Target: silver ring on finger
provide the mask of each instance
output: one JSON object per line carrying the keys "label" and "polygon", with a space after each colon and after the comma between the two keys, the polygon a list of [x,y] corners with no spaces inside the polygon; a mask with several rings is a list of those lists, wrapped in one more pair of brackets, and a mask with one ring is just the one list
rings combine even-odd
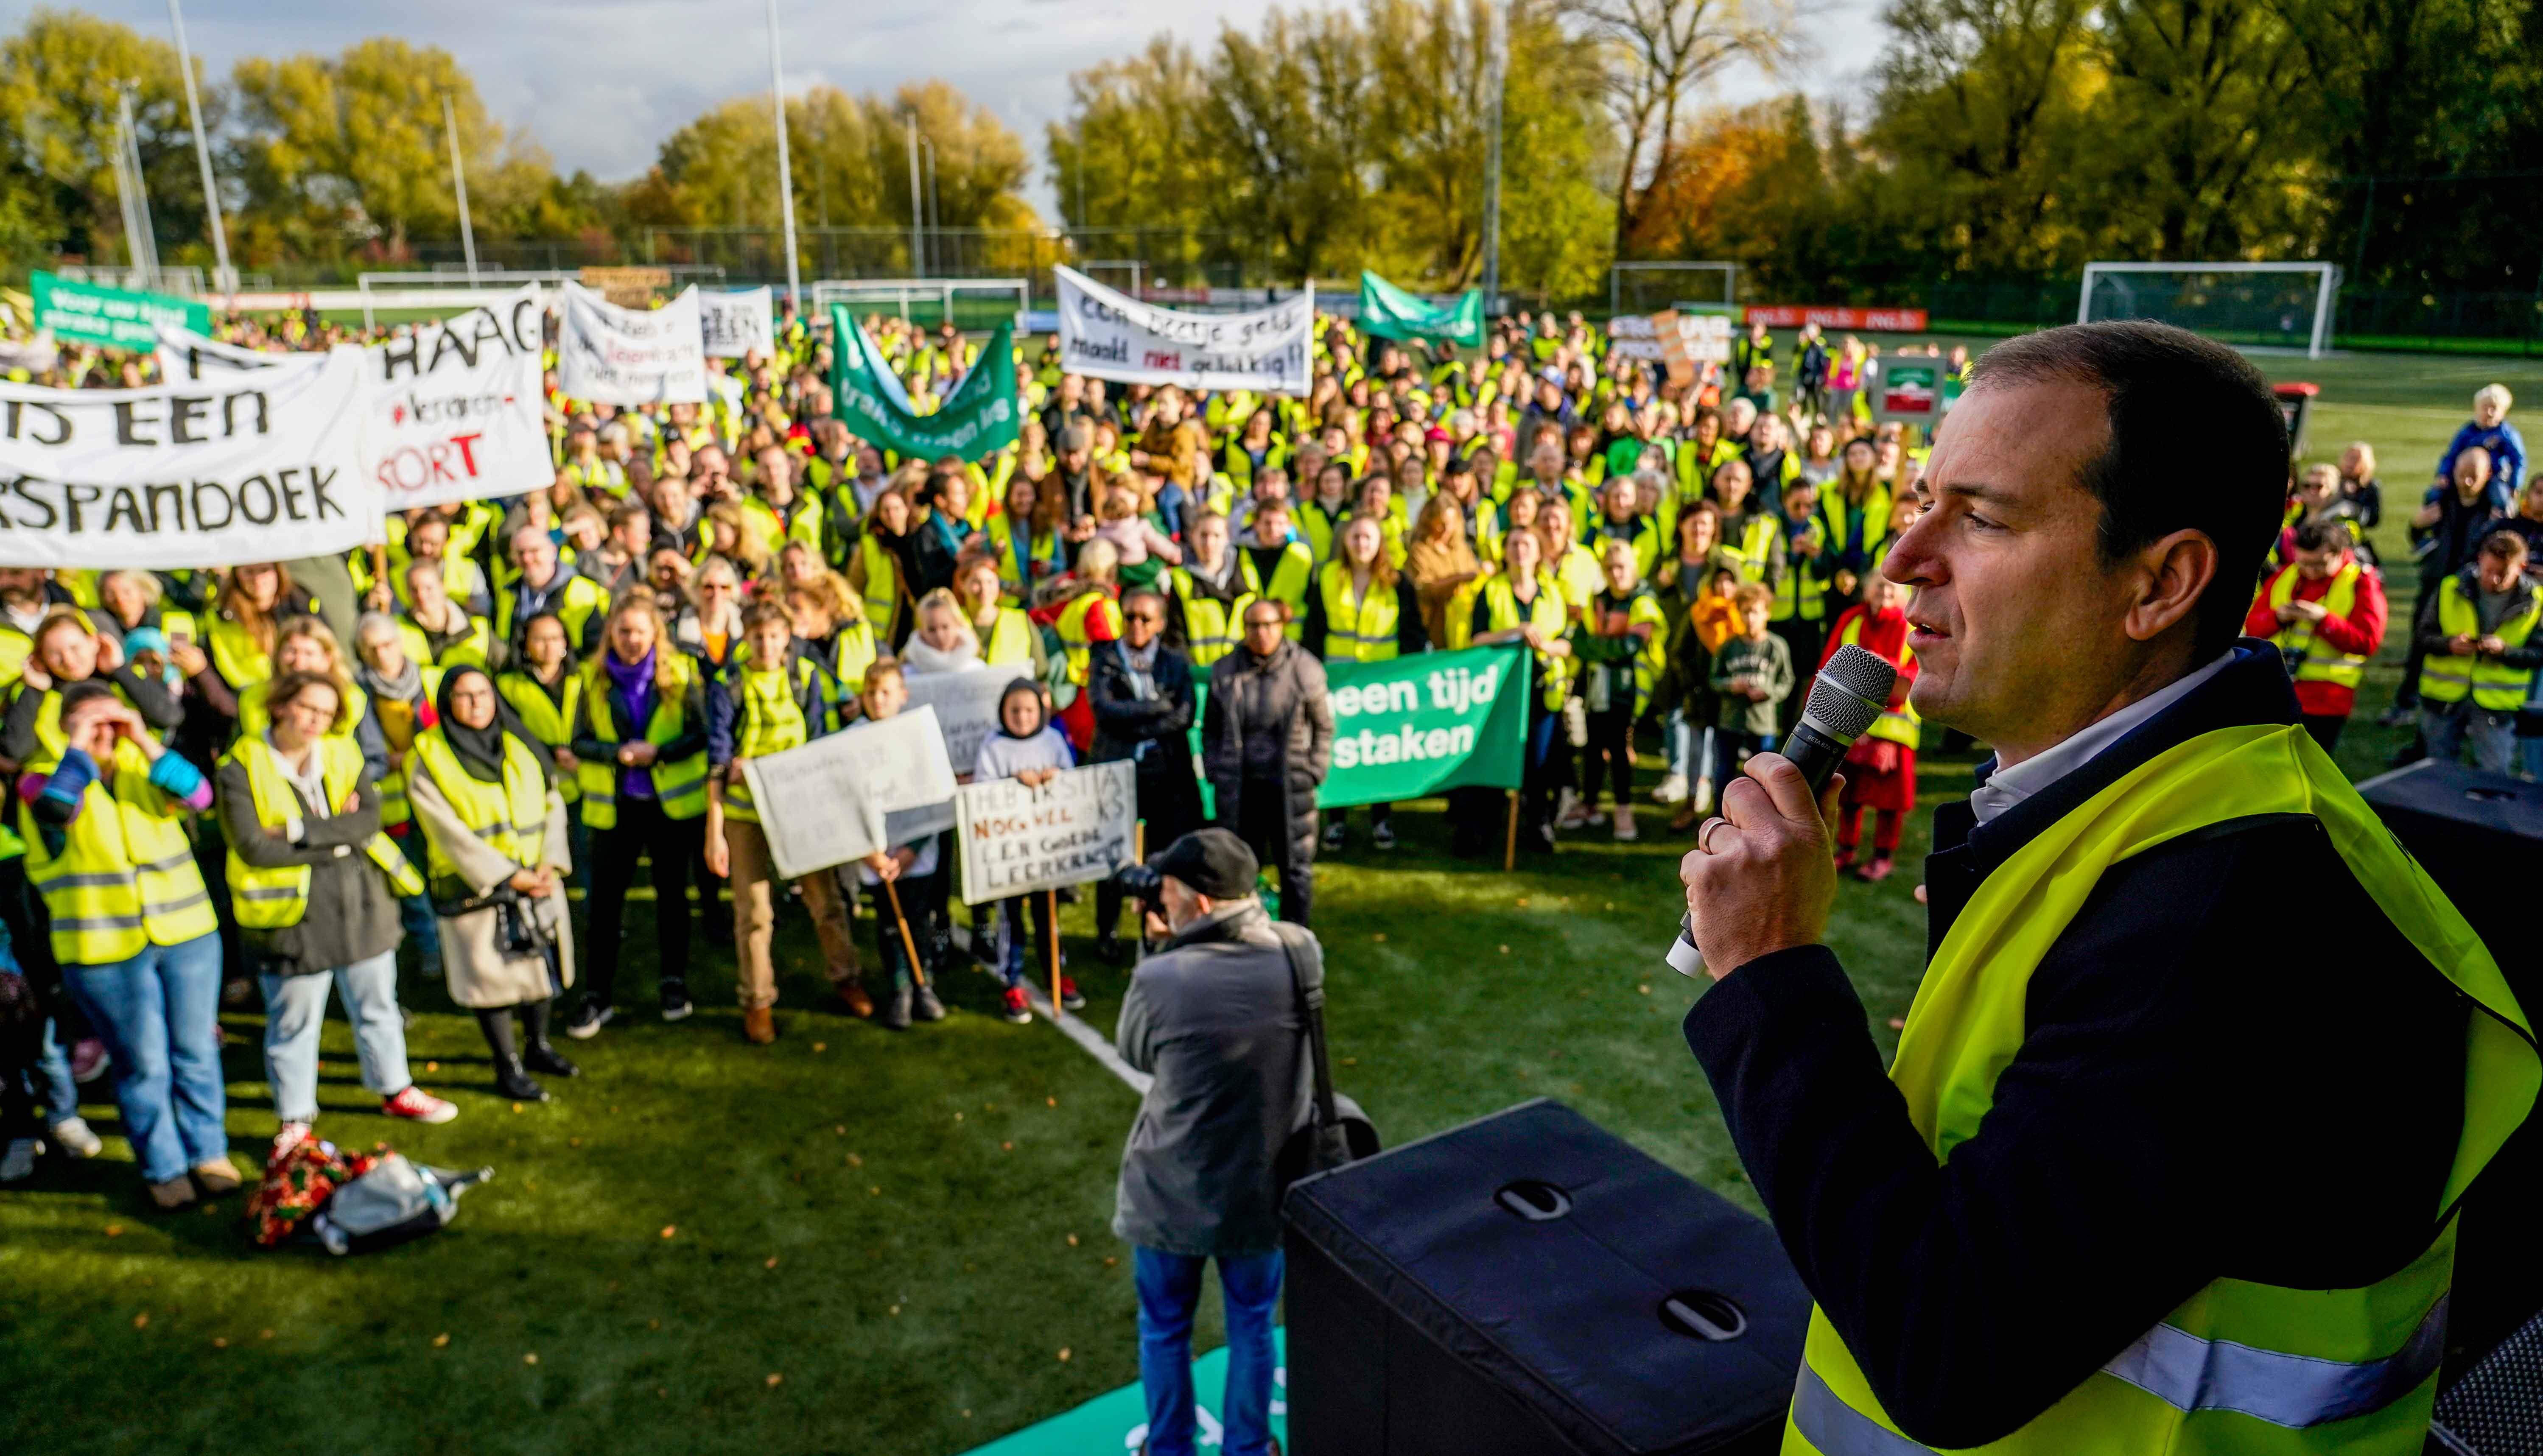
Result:
{"label": "silver ring on finger", "polygon": [[1710,847],[1710,836],[1717,829],[1728,825],[1728,820],[1718,815],[1707,819],[1698,834],[1697,847],[1701,852],[1710,855],[1715,853]]}

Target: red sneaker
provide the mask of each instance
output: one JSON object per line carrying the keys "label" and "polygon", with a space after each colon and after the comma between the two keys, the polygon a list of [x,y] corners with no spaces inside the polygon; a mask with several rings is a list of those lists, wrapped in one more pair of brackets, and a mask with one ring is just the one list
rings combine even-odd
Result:
{"label": "red sneaker", "polygon": [[1061,1008],[1072,1011],[1082,1010],[1086,1004],[1085,998],[1080,993],[1073,977],[1062,975],[1060,982]]}
{"label": "red sneaker", "polygon": [[1867,882],[1879,882],[1885,880],[1891,874],[1894,867],[1891,857],[1885,855],[1877,855],[1861,873],[1861,879]]}
{"label": "red sneaker", "polygon": [[1008,1023],[1021,1025],[1029,1024],[1034,1018],[1026,993],[1021,986],[1010,986],[1005,989],[1003,1016]]}
{"label": "red sneaker", "polygon": [[411,1085],[383,1103],[382,1114],[429,1124],[447,1123],[459,1115],[455,1104],[424,1094],[420,1088]]}

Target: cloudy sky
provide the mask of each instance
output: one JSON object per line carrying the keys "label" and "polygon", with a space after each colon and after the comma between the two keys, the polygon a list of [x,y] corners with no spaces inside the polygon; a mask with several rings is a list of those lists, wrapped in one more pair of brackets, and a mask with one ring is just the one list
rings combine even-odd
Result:
{"label": "cloudy sky", "polygon": [[[420,7],[283,0],[185,0],[189,39],[212,75],[225,75],[233,59],[246,54],[331,53],[371,35],[392,34],[449,50],[471,71],[492,113],[508,125],[527,128],[567,172],[580,167],[609,182],[640,175],[669,132],[719,100],[767,87],[764,0],[442,0]],[[1038,164],[1031,193],[1047,215],[1051,198],[1040,164],[1043,125],[1064,114],[1069,72],[1135,49],[1162,29],[1203,44],[1225,20],[1250,29],[1271,0],[862,0],[847,4],[778,0],[787,88],[825,84],[860,93],[930,75],[942,76],[996,111],[1026,141]],[[1834,91],[1869,66],[1879,39],[1873,0],[1838,0],[1811,28],[1821,53],[1814,93]],[[163,0],[91,0],[75,6],[164,38],[170,33]],[[1770,89],[1752,74],[1726,79],[1723,99],[1745,100]],[[0,25],[13,30],[35,6],[31,0],[0,0]]]}

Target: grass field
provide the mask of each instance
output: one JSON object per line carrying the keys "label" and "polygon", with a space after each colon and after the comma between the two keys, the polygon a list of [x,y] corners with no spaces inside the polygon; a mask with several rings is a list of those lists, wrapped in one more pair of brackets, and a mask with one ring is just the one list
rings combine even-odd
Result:
{"label": "grass field", "polygon": [[[587,1071],[548,1105],[518,1109],[492,1096],[481,1039],[434,983],[416,985],[412,1056],[421,1083],[461,1103],[463,1116],[439,1129],[389,1124],[357,1083],[347,1030],[328,1027],[321,1131],[347,1145],[387,1139],[429,1163],[499,1168],[446,1234],[377,1258],[256,1252],[239,1231],[240,1195],[172,1217],[149,1213],[120,1140],[92,1164],[47,1163],[36,1183],[0,1195],[0,1450],[16,1453],[211,1453],[291,1429],[338,1450],[947,1456],[1136,1378],[1127,1260],[1106,1231],[1131,1094],[1048,1026],[1009,1027],[992,1019],[994,982],[966,968],[948,976],[953,1020],[901,1035],[809,1010],[821,992],[808,926],[784,924],[782,1040],[749,1048],[724,990],[730,944],[718,925],[693,980],[702,1014],[675,1027],[636,1018],[571,1049]],[[1510,877],[1450,861],[1435,803],[1401,811],[1406,846],[1381,859],[1361,841],[1319,866],[1319,930],[1329,949],[1337,1076],[1397,1142],[1543,1094],[1563,1099],[1678,1170],[1755,1206],[1677,1025],[1697,990],[1657,960],[1676,916],[1675,841],[1648,811],[1640,845],[1586,833],[1550,861]],[[2273,374],[2320,382],[2314,453],[2364,437],[2380,448],[2389,513],[2405,515],[2477,386],[2497,378],[2543,402],[2543,364],[2416,356],[2263,360]],[[1886,1044],[1921,969],[1922,917],[1907,873],[1879,887],[1846,884],[1832,935]],[[273,1129],[252,1015],[228,1016],[233,1149],[254,1164]],[[2354,775],[2380,768],[2396,737],[2363,722],[2388,701],[2400,656],[2397,626],[2341,758]],[[1082,906],[1066,923],[1091,1024],[1109,1034],[1126,974],[1094,959]],[[1967,762],[1928,762],[1928,802],[1967,792]],[[638,944],[629,977],[641,1006],[653,950]],[[1922,815],[1911,821],[1907,863],[1922,851]],[[1220,1339],[1205,1304],[1199,1347]],[[111,1104],[86,1110],[112,1135]]]}

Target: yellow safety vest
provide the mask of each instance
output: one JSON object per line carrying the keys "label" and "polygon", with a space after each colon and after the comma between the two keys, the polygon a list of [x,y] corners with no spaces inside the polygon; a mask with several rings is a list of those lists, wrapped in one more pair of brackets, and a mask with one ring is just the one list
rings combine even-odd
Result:
{"label": "yellow safety vest", "polygon": [[1194,591],[1191,572],[1179,567],[1170,574],[1169,583],[1183,611],[1187,651],[1192,667],[1198,673],[1237,648],[1244,610],[1259,597],[1252,591],[1240,591],[1228,602]]}
{"label": "yellow safety vest", "polygon": [[15,683],[23,677],[24,664],[33,654],[33,641],[29,635],[12,627],[0,626],[0,685]]}
{"label": "yellow safety vest", "polygon": [[1061,641],[1067,666],[1068,681],[1080,687],[1088,683],[1092,641],[1086,625],[1087,616],[1099,610],[1111,607],[1114,636],[1118,639],[1121,629],[1117,607],[1112,595],[1100,589],[1090,589],[1069,602],[1058,615],[1054,625]]}
{"label": "yellow safety vest", "polygon": [[1340,561],[1328,563],[1318,575],[1326,626],[1325,661],[1378,661],[1396,658],[1399,647],[1397,633],[1400,607],[1396,590],[1376,584],[1373,576],[1365,593],[1354,603],[1350,595],[1352,583],[1349,570]]}
{"label": "yellow safety vest", "polygon": [[876,624],[878,631],[887,631],[893,622],[900,593],[896,559],[873,532],[869,532],[860,538],[858,550],[866,568],[866,579],[861,591],[861,604],[869,622]]}
{"label": "yellow safety vest", "polygon": [[[1311,549],[1302,542],[1288,542],[1267,587],[1261,578],[1249,550],[1240,550],[1238,569],[1246,584],[1247,594],[1284,602],[1290,607],[1291,617],[1284,634],[1293,642],[1303,636],[1303,617],[1306,594],[1312,582],[1314,559]],[[1235,632],[1242,637],[1242,612],[1234,614]]]}
{"label": "yellow safety vest", "polygon": [[[549,748],[570,750],[572,726],[584,690],[584,677],[569,663],[563,667],[561,702],[550,698],[546,690],[524,670],[505,671],[495,678],[496,688],[533,739]],[[560,779],[558,786],[563,801],[571,805],[580,800],[579,776]]]}
{"label": "yellow safety vest", "polygon": [[58,962],[93,966],[129,959],[150,945],[175,946],[217,932],[217,921],[183,821],[188,809],[149,782],[150,759],[129,741],[123,741],[85,792],[79,812],[66,828],[60,854],[49,853],[31,806],[21,804],[19,831],[25,842],[30,882],[41,893],[50,919],[50,947]]}
{"label": "yellow safety vest", "polygon": [[[597,582],[586,576],[572,574],[553,609],[567,630],[570,647],[579,648],[583,641],[586,625],[595,614],[606,613],[611,603],[609,592]],[[517,593],[508,587],[498,596],[493,631],[495,639],[509,643],[513,640]],[[460,658],[446,652],[440,660],[443,666],[457,665]],[[569,570],[561,564],[558,571],[565,574]],[[475,665],[486,666],[480,659]]]}
{"label": "yellow safety vest", "polygon": [[1627,544],[1637,565],[1637,580],[1649,581],[1657,563],[1661,537],[1652,517],[1637,515],[1620,524],[1602,514],[1583,547],[1592,549],[1593,555],[1603,558],[1606,543],[1611,540],[1622,540]]}
{"label": "yellow safety vest", "polygon": [[[1887,739],[1910,749],[1919,747],[1921,739],[1921,720],[1911,705],[1903,700],[1898,707],[1885,709],[1881,716],[1865,731],[1870,735]],[[1865,616],[1858,614],[1848,619],[1840,630],[1838,640],[1841,645],[1859,645]],[[1900,659],[1897,664],[1902,673],[1914,660],[1912,646],[1902,643]]]}
{"label": "yellow safety vest", "polygon": [[[1533,623],[1550,642],[1563,640],[1568,628],[1568,609],[1560,587],[1550,573],[1538,572],[1534,598],[1522,606],[1505,572],[1470,583],[1451,598],[1447,623],[1450,650],[1470,647],[1475,634],[1472,621],[1474,604],[1479,598],[1487,610],[1487,633],[1497,633]],[[1568,694],[1567,662],[1571,659],[1534,650],[1541,704],[1547,711],[1559,710]]]}
{"label": "yellow safety vest", "polygon": [[1596,557],[1580,544],[1574,544],[1560,557],[1548,563],[1544,570],[1553,577],[1568,606],[1576,614],[1583,610],[1604,586],[1603,571]]}
{"label": "yellow safety vest", "polygon": [[[582,710],[594,737],[614,750],[600,759],[579,759],[578,774],[583,822],[589,829],[615,828],[618,769],[614,749],[619,741],[606,666],[596,658],[584,671]],[[643,737],[658,747],[679,738],[685,724],[686,694],[692,680],[688,658],[665,643],[655,647],[655,706]],[[707,757],[703,748],[680,760],[657,759],[651,767],[652,782],[663,814],[674,821],[702,816],[706,805]]]}
{"label": "yellow safety vest", "polygon": [[[231,845],[225,859],[226,879],[238,924],[246,929],[272,930],[299,924],[307,912],[312,870],[305,865],[261,869],[250,866]],[[240,736],[228,755],[245,769],[260,824],[276,829],[303,814],[303,806],[280,767],[278,755],[262,734]],[[349,739],[328,736],[314,744],[331,811],[338,809],[358,784],[362,763],[360,751]],[[398,896],[409,897],[424,893],[424,881],[397,845],[383,832],[375,832],[362,844],[363,852],[388,878]]]}
{"label": "yellow safety vest", "polygon": [[[2273,638],[2296,681],[2325,681],[2354,689],[2361,683],[2368,657],[2332,651],[2322,642],[2319,624],[2301,620],[2284,625]],[[2345,619],[2353,611],[2362,567],[2351,557],[2335,575],[2319,602],[2331,616]],[[2274,611],[2293,601],[2299,573],[2293,565],[2280,569],[2266,590],[2267,604]]]}
{"label": "yellow safety vest", "polygon": [[259,649],[246,628],[221,614],[207,618],[205,645],[208,656],[222,680],[235,691],[244,689],[248,684],[269,679],[272,674],[271,654]]}
{"label": "yellow safety vest", "polygon": [[[731,687],[736,700],[738,736],[735,751],[736,759],[763,757],[808,743],[809,731],[796,695],[817,675],[818,669],[810,660],[798,658],[792,686],[784,668],[742,668],[732,674]],[[755,823],[760,821],[745,778],[736,775],[724,789],[726,817]]]}
{"label": "yellow safety vest", "polygon": [[1735,544],[1725,542],[1725,548],[1737,560],[1739,575],[1745,581],[1765,581],[1769,570],[1772,546],[1780,537],[1780,523],[1772,514],[1761,512],[1752,516],[1742,529],[1739,541]]}
{"label": "yellow safety vest", "polygon": [[835,680],[844,691],[861,694],[868,669],[878,657],[876,633],[872,623],[863,620],[841,626],[835,640]]}
{"label": "yellow safety vest", "polygon": [[791,542],[803,545],[817,554],[820,549],[824,510],[817,493],[799,493],[792,521],[782,521],[773,506],[755,495],[744,499],[741,508],[746,522],[766,545],[772,558]]}
{"label": "yellow safety vest", "polygon": [[[2428,1251],[2404,1269],[2361,1289],[2302,1290],[2218,1278],[2038,1418],[1984,1451],[2016,1456],[2417,1456],[2430,1420],[2455,1235],[2451,1212],[2466,1188],[2531,1110],[2543,1075],[2526,1019],[2482,942],[2298,726],[2258,725],[2214,729],[2161,753],[2065,815],[1990,874],[1946,935],[1915,996],[1890,1074],[1937,1161],[1979,1130],[1997,1078],[2025,1041],[2028,980],[2111,865],[2185,834],[2248,816],[2294,813],[2315,817],[2373,903],[2470,1003],[2462,1126],[2446,1186],[2432,1207]],[[1783,1449],[1790,1454],[1905,1456],[1925,1449],[1899,1434],[1825,1314],[1814,1310]]]}
{"label": "yellow safety vest", "polygon": [[408,616],[401,615],[394,620],[403,648],[409,659],[427,669],[472,665],[491,670],[490,659],[495,639],[492,627],[484,617],[469,616],[469,635],[453,642],[438,653],[434,651],[427,634]]}
{"label": "yellow safety vest", "polygon": [[981,648],[980,660],[988,665],[1018,665],[1031,667],[1036,630],[1025,612],[1017,608],[1001,606],[998,610],[996,619]]}
{"label": "yellow safety vest", "polygon": [[1315,562],[1321,564],[1332,560],[1335,539],[1356,510],[1355,499],[1347,499],[1338,511],[1329,511],[1318,499],[1311,498],[1299,503],[1291,515]]}
{"label": "yellow safety vest", "polygon": [[[2493,712],[2514,711],[2520,706],[2531,671],[2507,666],[2495,657],[2429,653],[2424,659],[2419,681],[2423,701],[2445,704],[2461,701],[2469,693],[2477,708]],[[2477,606],[2462,589],[2460,577],[2449,575],[2439,585],[2436,618],[2439,630],[2447,636],[2482,637]],[[2525,586],[2526,604],[2499,624],[2496,634],[2510,650],[2523,646],[2543,616],[2543,588]]]}
{"label": "yellow safety vest", "polygon": [[[438,727],[418,734],[414,756],[456,814],[481,842],[520,867],[533,868],[541,862],[546,818],[546,787],[541,769],[528,748],[506,734],[501,784],[484,782],[469,773]],[[434,881],[458,881],[462,878],[438,841],[427,832],[428,866]]]}
{"label": "yellow safety vest", "polygon": [[[1010,517],[1003,513],[988,519],[984,531],[990,543],[990,553],[997,566],[1004,594],[1011,601],[1022,601],[1029,597],[1036,580],[1030,568],[1036,563],[1044,564],[1052,574],[1064,569],[1064,557],[1055,531],[1034,536],[1029,525],[1021,534],[1017,531]],[[1021,554],[1017,546],[1020,534],[1025,542]]]}

